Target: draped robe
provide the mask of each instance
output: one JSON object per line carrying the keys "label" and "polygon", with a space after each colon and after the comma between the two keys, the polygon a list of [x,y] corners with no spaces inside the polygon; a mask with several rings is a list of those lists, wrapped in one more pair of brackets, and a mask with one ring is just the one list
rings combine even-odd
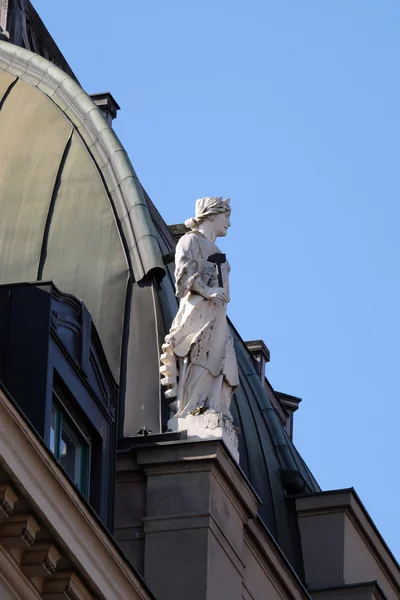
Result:
{"label": "draped robe", "polygon": [[[204,298],[201,293],[206,287],[218,287],[218,282],[215,264],[208,262],[207,257],[220,251],[217,246],[205,238],[200,232],[192,231],[183,236],[177,244],[175,263],[176,292],[180,302],[179,309],[163,346],[163,351],[168,355],[173,354],[179,366],[178,396],[179,400],[178,416],[183,417],[198,408],[205,410],[214,410],[231,418],[229,407],[232,394],[239,383],[237,364],[232,335],[229,330],[226,318],[226,303],[221,300]],[[229,262],[222,264],[223,287],[229,292]]]}

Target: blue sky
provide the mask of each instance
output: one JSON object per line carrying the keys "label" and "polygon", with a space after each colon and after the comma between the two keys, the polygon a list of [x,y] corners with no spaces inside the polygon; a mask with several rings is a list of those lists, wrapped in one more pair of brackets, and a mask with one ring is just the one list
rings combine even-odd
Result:
{"label": "blue sky", "polygon": [[324,490],[354,486],[394,554],[400,559],[399,481],[400,239],[399,233],[400,151],[400,46],[399,37],[400,3],[396,0],[255,0],[151,1],[121,0],[113,6],[106,0],[70,0],[67,4],[48,0],[32,1],[87,92],[111,91],[122,108],[114,127],[128,151],[143,185],[168,223],[179,223],[192,215],[195,198],[211,194],[232,197],[232,228],[221,244],[232,265],[230,317],[244,339],[264,339],[272,354],[266,373],[275,389],[304,398],[295,420],[295,443]]}

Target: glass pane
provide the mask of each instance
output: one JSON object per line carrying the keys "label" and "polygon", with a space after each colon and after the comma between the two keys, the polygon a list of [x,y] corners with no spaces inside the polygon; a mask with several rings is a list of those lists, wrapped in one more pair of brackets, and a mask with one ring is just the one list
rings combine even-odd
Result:
{"label": "glass pane", "polygon": [[83,441],[64,416],[62,424],[60,447],[60,462],[62,466],[76,485],[80,488],[82,467],[82,451]]}
{"label": "glass pane", "polygon": [[56,453],[56,448],[55,446],[56,442],[57,420],[57,414],[55,406],[53,404],[52,411],[52,415],[50,427],[50,448],[51,452]]}
{"label": "glass pane", "polygon": [[52,414],[50,426],[50,436],[49,447],[63,468],[81,492],[86,496],[88,495],[89,479],[90,444],[73,421],[60,406],[55,399],[52,408]]}

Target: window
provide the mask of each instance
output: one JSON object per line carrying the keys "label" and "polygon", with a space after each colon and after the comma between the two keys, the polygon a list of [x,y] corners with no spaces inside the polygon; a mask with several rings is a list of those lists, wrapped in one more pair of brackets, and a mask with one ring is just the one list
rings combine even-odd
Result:
{"label": "window", "polygon": [[50,449],[70,478],[84,496],[88,497],[89,489],[90,442],[76,423],[69,415],[59,402],[56,394],[53,395],[52,416],[50,430]]}

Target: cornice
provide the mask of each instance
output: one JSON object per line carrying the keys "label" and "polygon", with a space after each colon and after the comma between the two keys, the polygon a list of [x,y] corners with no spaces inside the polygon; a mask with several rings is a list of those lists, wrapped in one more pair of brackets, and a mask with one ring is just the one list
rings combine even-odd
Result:
{"label": "cornice", "polygon": [[142,580],[128,563],[112,538],[65,475],[57,462],[6,395],[0,388],[0,454],[3,466],[13,483],[8,495],[12,499],[18,493],[32,508],[32,515],[17,515],[16,519],[10,521],[8,539],[19,535],[19,528],[23,533],[25,520],[30,523],[31,543],[35,543],[35,514],[40,523],[44,523],[61,552],[68,556],[72,564],[76,567],[77,575],[97,598],[108,600],[132,600],[136,598],[149,600],[153,597]]}
{"label": "cornice", "polygon": [[294,600],[310,600],[310,597],[303,584],[278,545],[261,520],[250,519],[245,526],[245,540],[263,570],[267,572],[269,578],[273,577],[277,585],[284,589],[286,595]]}
{"label": "cornice", "polygon": [[385,542],[357,494],[353,488],[339,490],[325,491],[298,497],[295,499],[298,517],[303,518],[335,513],[341,513],[345,514],[353,525],[375,559],[377,563],[385,574],[390,582],[400,595],[400,568],[398,563]]}

